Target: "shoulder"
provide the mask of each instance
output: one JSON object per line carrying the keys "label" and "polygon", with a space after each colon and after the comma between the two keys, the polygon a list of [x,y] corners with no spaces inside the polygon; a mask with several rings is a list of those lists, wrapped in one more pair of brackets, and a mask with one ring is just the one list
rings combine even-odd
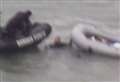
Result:
{"label": "shoulder", "polygon": [[14,17],[15,18],[21,18],[25,16],[25,13],[21,11],[20,11],[16,13]]}
{"label": "shoulder", "polygon": [[18,15],[24,14],[24,12],[20,11],[15,14]]}

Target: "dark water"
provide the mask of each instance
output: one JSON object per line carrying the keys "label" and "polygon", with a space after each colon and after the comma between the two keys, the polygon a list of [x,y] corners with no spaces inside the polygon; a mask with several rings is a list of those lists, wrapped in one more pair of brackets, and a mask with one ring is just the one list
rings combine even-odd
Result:
{"label": "dark water", "polygon": [[[44,48],[44,45],[39,45],[39,49],[30,49],[15,53],[0,54],[0,82],[24,82],[55,81],[71,81],[100,82],[106,81],[117,82],[119,81],[119,59],[102,55],[96,54],[90,54],[86,52],[82,52],[71,48],[70,47],[58,49],[52,49],[48,48],[48,49]],[[0,0],[1,2],[0,8],[2,12],[1,17],[1,25],[5,25],[7,21],[13,14],[19,10],[31,9],[33,11],[33,15],[32,20],[34,21],[45,22],[49,22],[53,27],[53,32],[50,37],[46,40],[44,44],[49,44],[52,40],[54,36],[59,35],[62,37],[63,41],[67,42],[69,41],[70,33],[73,27],[80,22],[86,22],[93,23],[97,24],[99,30],[100,29],[107,29],[105,28],[114,29],[119,29],[117,30],[120,34],[119,25],[119,18],[118,13],[119,1],[117,0],[100,0],[102,1],[94,0],[60,0],[62,1],[54,0],[50,1],[46,0],[39,0],[41,1],[35,0],[25,0],[27,1],[21,0]],[[99,23],[97,22],[95,21],[99,21]],[[101,24],[102,21],[102,26]]]}
{"label": "dark water", "polygon": [[117,81],[118,79],[118,75],[119,71],[118,66],[118,59],[110,57],[93,54],[83,53],[84,52],[79,52],[70,48],[65,48],[63,49],[47,49],[42,51],[34,49],[35,50],[26,51],[17,53],[17,55],[15,54],[10,54],[2,55],[0,56],[0,60],[1,76],[3,77],[2,79],[6,82],[26,82],[43,81],[80,81],[103,81],[107,80],[112,81]]}

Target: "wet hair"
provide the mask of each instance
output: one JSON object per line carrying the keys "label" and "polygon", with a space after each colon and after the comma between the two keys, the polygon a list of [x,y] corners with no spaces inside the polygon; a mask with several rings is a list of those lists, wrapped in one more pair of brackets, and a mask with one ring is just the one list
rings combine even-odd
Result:
{"label": "wet hair", "polygon": [[54,43],[56,44],[57,43],[61,43],[61,39],[60,36],[56,36],[54,39]]}

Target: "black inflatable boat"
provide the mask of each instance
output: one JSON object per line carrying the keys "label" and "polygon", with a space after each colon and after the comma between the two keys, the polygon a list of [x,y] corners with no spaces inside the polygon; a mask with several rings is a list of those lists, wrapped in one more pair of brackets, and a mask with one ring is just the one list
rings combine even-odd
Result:
{"label": "black inflatable boat", "polygon": [[34,28],[32,28],[30,33],[27,37],[23,36],[18,38],[19,39],[13,40],[5,40],[1,38],[0,39],[0,51],[7,51],[5,52],[9,51],[13,50],[11,51],[15,50],[27,48],[31,46],[36,45],[40,43],[50,35],[51,31],[51,26],[49,24],[45,23],[41,24],[36,24]]}

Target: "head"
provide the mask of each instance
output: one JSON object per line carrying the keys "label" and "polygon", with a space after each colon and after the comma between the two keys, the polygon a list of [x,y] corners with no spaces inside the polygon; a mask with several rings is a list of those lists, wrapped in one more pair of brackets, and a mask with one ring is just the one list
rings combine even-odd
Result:
{"label": "head", "polygon": [[61,43],[61,39],[60,36],[56,36],[54,39],[54,44]]}
{"label": "head", "polygon": [[28,9],[25,13],[27,17],[30,17],[32,14],[33,13],[29,10]]}

